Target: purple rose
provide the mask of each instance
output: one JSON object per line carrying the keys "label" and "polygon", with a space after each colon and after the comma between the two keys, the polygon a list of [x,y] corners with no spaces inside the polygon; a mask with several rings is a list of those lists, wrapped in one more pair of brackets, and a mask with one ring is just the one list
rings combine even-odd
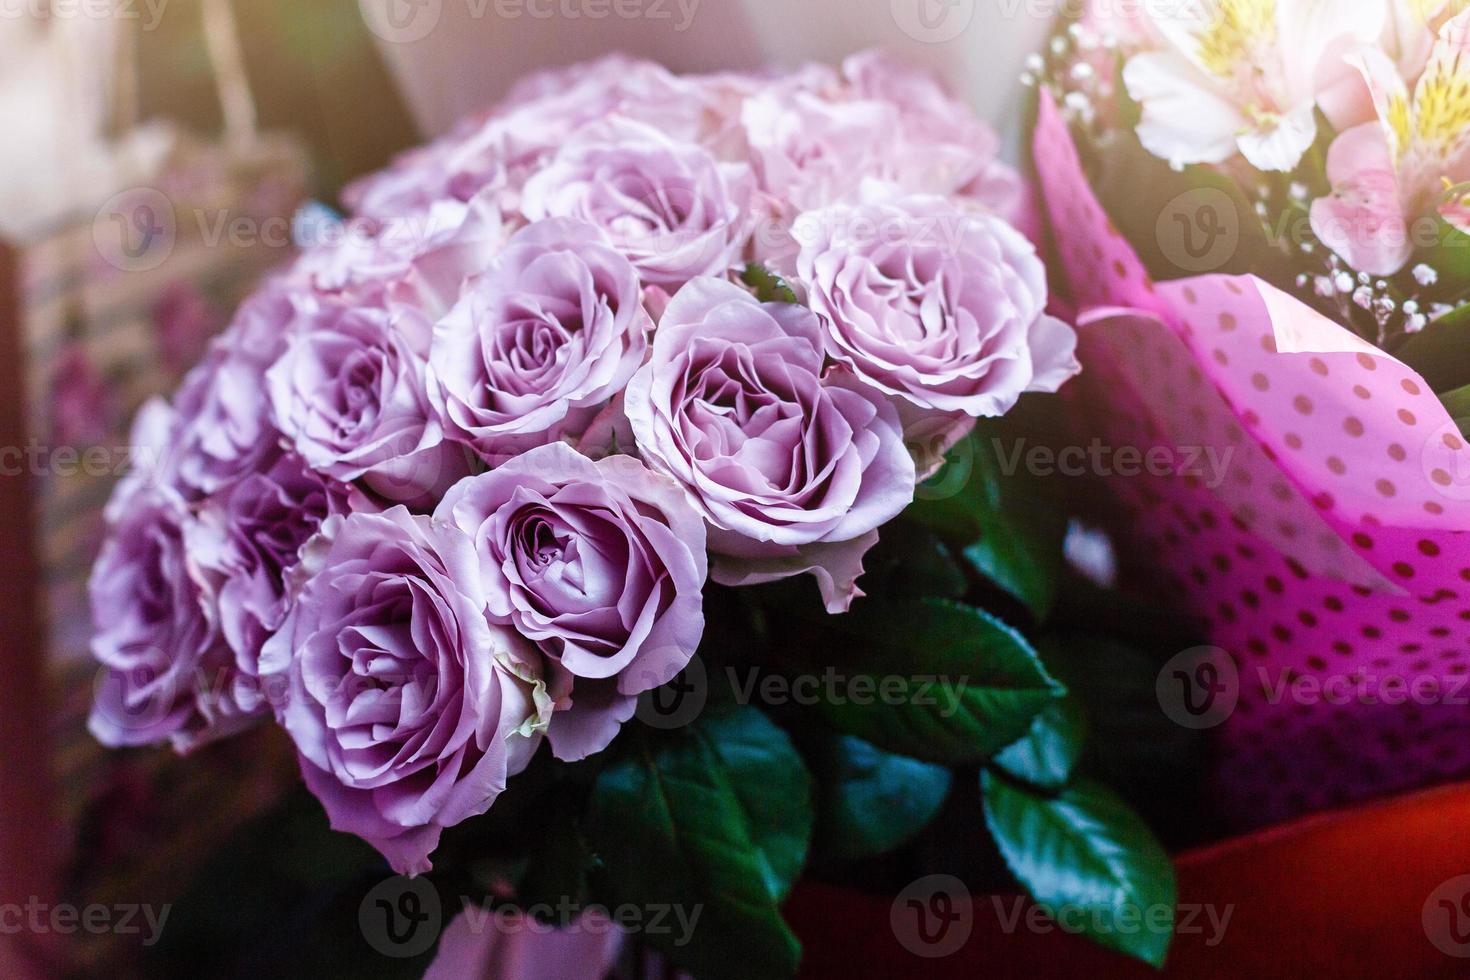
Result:
{"label": "purple rose", "polygon": [[809,302],[823,322],[827,352],[866,383],[924,409],[979,417],[1005,414],[1024,391],[1054,391],[1078,370],[1073,329],[1044,313],[1047,295],[1044,269],[1029,242],[1006,223],[989,215],[961,212],[942,197],[912,196],[809,212],[797,220],[798,274],[809,292]]}
{"label": "purple rose", "polygon": [[276,280],[243,304],[231,324],[210,346],[204,359],[187,374],[174,400],[179,422],[167,448],[179,487],[192,502],[260,468],[277,447],[281,437],[271,419],[264,384],[265,371],[286,347],[288,335],[301,309],[313,305],[313,300],[292,291],[283,280]]}
{"label": "purple rose", "polygon": [[883,102],[897,108],[896,128],[887,134],[882,160],[866,176],[890,182],[912,193],[959,194],[1010,220],[1018,215],[1025,189],[1020,176],[997,157],[999,142],[993,131],[975,116],[969,107],[952,96],[930,72],[905,63],[883,49],[872,49],[849,56],[842,64],[842,73],[856,98]]}
{"label": "purple rose", "polygon": [[559,706],[547,734],[557,757],[575,761],[605,748],[633,712],[636,695],[670,681],[689,661],[703,633],[702,590],[706,575],[705,528],[680,486],[625,455],[594,461],[559,443],[531,450],[490,472],[465,479],[451,489],[434,516],[465,530],[475,539],[490,615],[538,643],[556,672],[548,678]]}
{"label": "purple rose", "polygon": [[[773,83],[743,102],[741,120],[761,189],[785,205],[798,209],[817,208],[855,194],[864,177],[878,176],[893,149],[892,142],[900,126],[897,109],[889,103],[871,100],[833,99],[827,87],[837,84],[829,69],[822,68]],[[823,91],[809,88],[821,84]]]}
{"label": "purple rose", "polygon": [[283,626],[262,653],[262,671],[286,671],[290,687],[279,717],[296,744],[306,784],[324,805],[334,829],[358,834],[379,849],[400,874],[425,872],[442,830],[487,810],[512,776],[526,766],[537,747],[550,705],[540,675],[540,655],[510,629],[489,623],[474,545],[466,533],[400,508],[329,519],[305,551],[298,593]]}
{"label": "purple rose", "polygon": [[291,270],[290,279],[299,288],[345,305],[414,310],[431,321],[443,315],[456,301],[463,282],[483,269],[504,244],[504,230],[498,206],[487,194],[466,202],[451,200],[438,201],[422,210],[391,218],[360,218],[345,222],[323,222],[317,233],[320,243],[302,254]]}
{"label": "purple rose", "polygon": [[810,571],[816,574],[830,611],[844,610],[854,595],[863,553],[877,540],[876,528],[898,514],[913,499],[915,466],[904,445],[897,412],[887,400],[842,371],[823,374],[820,326],[812,312],[796,305],[757,302],[748,292],[726,281],[703,278],[691,281],[671,300],[657,331],[650,360],[629,382],[624,405],[642,458],[683,485],[710,524],[710,550],[716,555],[711,577],[725,584],[746,584]]}
{"label": "purple rose", "polygon": [[442,430],[428,404],[424,355],[430,328],[423,318],[409,309],[391,314],[383,310],[328,302],[298,326],[284,354],[264,375],[272,417],[292,448],[314,469],[343,482],[361,479],[368,488],[388,500],[412,503],[433,499],[469,470],[462,451],[444,441]]}
{"label": "purple rose", "polygon": [[583,130],[526,183],[521,198],[521,210],[533,221],[552,216],[576,217],[604,229],[613,244],[633,262],[643,283],[676,288],[697,275],[721,276],[738,264],[750,227],[753,175],[744,164],[722,164],[700,145],[673,141],[654,128],[625,119],[615,118]]}
{"label": "purple rose", "polygon": [[430,395],[449,435],[468,444],[493,462],[584,429],[604,403],[622,388],[644,357],[651,322],[640,304],[639,278],[631,265],[593,225],[568,219],[550,219],[528,226],[513,237],[493,264],[468,286],[458,305],[435,326],[430,361]]}
{"label": "purple rose", "polygon": [[265,712],[265,703],[251,691],[238,691],[233,661],[215,620],[215,596],[186,546],[191,522],[186,503],[175,492],[159,485],[138,485],[108,509],[116,519],[88,581],[94,628],[91,652],[106,668],[98,683],[88,728],[98,740],[109,746],[141,745],[167,740],[180,752],[240,730]]}
{"label": "purple rose", "polygon": [[262,645],[280,626],[288,610],[286,577],[297,566],[302,545],[313,536],[327,516],[348,513],[349,488],[307,467],[303,460],[292,454],[281,454],[269,468],[247,475],[204,502],[185,539],[191,555],[218,595],[218,623],[242,673],[251,677],[259,677],[258,662]]}

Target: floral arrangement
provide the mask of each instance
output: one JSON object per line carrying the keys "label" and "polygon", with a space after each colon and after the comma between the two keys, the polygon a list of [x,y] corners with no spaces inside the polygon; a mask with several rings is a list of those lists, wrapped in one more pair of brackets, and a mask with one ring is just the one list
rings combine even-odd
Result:
{"label": "floral arrangement", "polygon": [[1220,725],[1216,799],[1228,825],[1254,826],[1320,808],[1461,776],[1470,766],[1456,691],[1470,668],[1466,637],[1467,452],[1463,433],[1470,404],[1470,227],[1465,223],[1470,131],[1470,15],[1459,2],[1218,1],[1144,6],[1123,16],[1102,3],[1062,30],[1026,74],[1041,89],[1033,156],[1056,247],[1054,268],[1079,322],[1083,385],[1072,387],[1105,438],[1166,447],[1201,446],[1235,455],[1225,478],[1212,484],[1178,477],[1114,482],[1137,555],[1167,582],[1215,646],[1203,668],[1230,677],[1228,704],[1199,725]]}
{"label": "floral arrangement", "polygon": [[1071,645],[1049,624],[1092,617],[1104,592],[1063,563],[1067,512],[998,467],[992,437],[1057,410],[1053,393],[1078,371],[1073,328],[1050,314],[1044,265],[1017,226],[1027,218],[1020,179],[996,158],[993,134],[929,77],[870,53],[792,73],[683,76],[617,57],[527,79],[493,110],[347,190],[348,215],[302,214],[300,258],[246,302],[171,400],[147,404],[134,427],[137,464],[112,495],[107,538],[90,583],[101,678],[89,727],[106,744],[191,750],[259,726],[275,726],[294,744],[304,782],[335,829],[364,839],[382,858],[345,857],[312,881],[355,885],[387,865],[495,906],[564,909],[670,903],[702,912],[692,937],[644,939],[701,977],[791,974],[800,950],[779,909],[799,875],[895,853],[955,809],[966,840],[988,825],[1001,862],[1040,902],[1081,905],[1098,940],[1160,963],[1169,933],[1094,927],[1136,907],[1173,916],[1173,877],[1162,849],[1084,751],[1088,677],[1137,662],[1099,626]]}

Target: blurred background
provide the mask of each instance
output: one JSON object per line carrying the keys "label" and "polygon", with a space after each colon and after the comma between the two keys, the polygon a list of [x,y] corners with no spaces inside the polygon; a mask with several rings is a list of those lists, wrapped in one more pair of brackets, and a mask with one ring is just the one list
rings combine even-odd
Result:
{"label": "blurred background", "polygon": [[[106,752],[84,730],[93,685],[85,581],[100,540],[101,511],[116,477],[127,465],[129,420],[145,398],[172,390],[259,278],[290,258],[290,217],[304,199],[334,202],[345,180],[379,167],[420,137],[354,0],[107,0],[103,2],[0,0],[0,288],[0,508],[0,623],[0,671],[0,850],[0,976],[156,975],[158,965],[143,966],[146,917],[134,913],[138,930],[92,930],[49,917],[53,909],[114,909],[178,896],[223,839],[290,791],[295,767],[288,749],[269,736],[181,760],[166,751]],[[35,918],[15,930],[12,911]]]}

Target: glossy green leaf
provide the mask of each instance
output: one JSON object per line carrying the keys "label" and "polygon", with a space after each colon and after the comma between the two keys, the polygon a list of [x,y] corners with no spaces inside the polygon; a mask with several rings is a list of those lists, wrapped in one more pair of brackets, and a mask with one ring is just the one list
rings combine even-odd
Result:
{"label": "glossy green leaf", "polygon": [[699,915],[690,943],[678,945],[679,932],[643,934],[645,940],[701,978],[783,977],[794,974],[801,947],[780,916],[778,907],[805,863],[814,820],[810,776],[787,736],[757,709],[744,707],[708,712],[687,728],[660,736],[635,726],[623,734],[631,752],[598,775],[586,826],[604,866],[596,879],[607,902],[643,907],[677,905]]}
{"label": "glossy green leaf", "polygon": [[888,853],[913,838],[934,818],[948,795],[952,773],[944,767],[889,753],[855,737],[826,735],[809,747],[808,755],[817,783],[818,811],[816,849],[823,859],[836,862],[852,861]]}
{"label": "glossy green leaf", "polygon": [[844,649],[842,683],[828,686],[818,706],[836,728],[894,753],[950,766],[984,760],[1025,733],[1037,713],[1066,692],[1046,671],[1030,645],[1018,632],[981,610],[952,601],[937,599],[883,601],[869,598],[856,603],[850,613],[830,618],[829,635]]}
{"label": "glossy green leaf", "polygon": [[1016,778],[1038,787],[1055,790],[1068,783],[1086,744],[1087,718],[1079,700],[1069,696],[1046,706],[1035,719],[1025,735],[999,752],[993,759],[994,764]]}
{"label": "glossy green leaf", "polygon": [[1171,861],[1142,820],[1120,797],[1100,783],[1080,779],[1055,796],[1036,793],[988,770],[982,774],[985,821],[1007,865],[1035,902],[1045,906],[1062,928],[1076,928],[1095,941],[1161,968],[1172,936],[1176,894],[1174,870]]}
{"label": "glossy green leaf", "polygon": [[921,492],[905,516],[965,545],[962,556],[970,566],[1027,606],[1037,619],[1044,619],[1054,604],[1063,558],[1062,549],[1066,528],[1066,510],[1054,501],[1039,476],[1027,471],[1024,459],[1032,444],[1024,435],[1013,435],[997,425],[983,424],[952,450],[947,464]]}

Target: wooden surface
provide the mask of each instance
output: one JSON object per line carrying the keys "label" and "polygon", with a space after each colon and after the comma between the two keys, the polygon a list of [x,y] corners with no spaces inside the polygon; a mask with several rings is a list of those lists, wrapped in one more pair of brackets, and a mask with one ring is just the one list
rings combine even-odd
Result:
{"label": "wooden surface", "polygon": [[[56,828],[48,813],[50,800],[42,655],[44,648],[37,612],[38,588],[34,541],[33,482],[26,474],[0,473],[0,622],[0,789],[0,906],[32,900],[52,901],[49,885]],[[17,254],[0,242],[0,447],[25,447],[28,437],[25,403],[24,357],[19,314],[19,274]],[[44,974],[36,964],[46,943],[44,936],[0,931],[0,976],[23,979]]]}

